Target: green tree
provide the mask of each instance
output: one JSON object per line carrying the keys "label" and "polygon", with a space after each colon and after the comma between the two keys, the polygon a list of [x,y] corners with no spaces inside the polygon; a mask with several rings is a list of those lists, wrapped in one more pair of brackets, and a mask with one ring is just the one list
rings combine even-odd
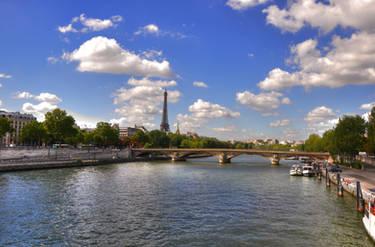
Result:
{"label": "green tree", "polygon": [[141,145],[144,146],[148,141],[149,143],[149,139],[148,135],[141,130],[137,130],[135,134],[134,135],[131,139],[135,141]]}
{"label": "green tree", "polygon": [[245,143],[239,142],[235,145],[235,149],[245,149],[246,147]]}
{"label": "green tree", "polygon": [[63,142],[65,138],[73,137],[77,132],[75,128],[74,127],[75,121],[73,117],[67,115],[66,111],[57,108],[51,112],[46,112],[45,117],[44,125],[47,131],[51,136],[54,142],[55,141],[61,143]]}
{"label": "green tree", "polygon": [[13,132],[14,130],[11,126],[11,122],[8,118],[2,117],[0,117],[0,138],[4,136],[7,132]]}
{"label": "green tree", "polygon": [[169,147],[170,140],[168,136],[167,136],[165,132],[158,130],[153,130],[148,133],[149,138],[149,142],[152,148],[165,148]]}
{"label": "green tree", "polygon": [[83,132],[83,143],[88,144],[94,144],[94,131],[87,131]]}
{"label": "green tree", "polygon": [[185,139],[187,139],[187,137],[183,135],[179,134],[170,134],[168,135],[170,139],[170,145],[171,147],[175,147],[180,148],[181,146],[182,141]]}
{"label": "green tree", "polygon": [[322,139],[319,135],[315,134],[311,134],[307,140],[306,139],[305,145],[305,149],[306,151],[315,152],[319,152],[323,151],[323,146]]}
{"label": "green tree", "polygon": [[110,124],[105,122],[100,122],[96,124],[98,125],[94,131],[94,139],[97,144],[108,146],[113,145],[117,145],[119,142],[119,134],[117,129]]}
{"label": "green tree", "polygon": [[23,127],[20,134],[22,142],[25,142],[34,145],[41,145],[44,140],[45,142],[47,135],[47,131],[42,123],[41,123],[37,121],[31,121],[23,126]]}
{"label": "green tree", "polygon": [[79,129],[75,129],[75,134],[69,137],[64,138],[64,142],[75,146],[80,143],[82,143],[84,142],[84,138],[83,131],[82,131]]}
{"label": "green tree", "polygon": [[363,146],[365,139],[364,135],[365,133],[365,122],[363,118],[358,115],[354,116],[344,116],[344,118],[340,119],[334,131],[334,142],[337,149],[337,152],[345,158],[347,158],[350,163],[352,162],[354,157],[360,150]]}
{"label": "green tree", "polygon": [[335,143],[335,130],[333,129],[329,130],[328,130],[323,134],[322,141],[323,151],[328,152],[332,155],[334,155],[338,153]]}

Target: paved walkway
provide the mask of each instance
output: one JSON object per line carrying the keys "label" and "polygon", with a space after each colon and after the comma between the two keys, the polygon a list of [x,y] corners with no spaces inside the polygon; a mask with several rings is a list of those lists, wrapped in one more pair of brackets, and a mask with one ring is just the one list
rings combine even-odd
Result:
{"label": "paved walkway", "polygon": [[361,170],[357,169],[342,167],[340,168],[343,170],[342,175],[342,177],[351,178],[360,181],[362,186],[368,189],[374,189],[375,191],[375,167],[366,165],[365,170]]}

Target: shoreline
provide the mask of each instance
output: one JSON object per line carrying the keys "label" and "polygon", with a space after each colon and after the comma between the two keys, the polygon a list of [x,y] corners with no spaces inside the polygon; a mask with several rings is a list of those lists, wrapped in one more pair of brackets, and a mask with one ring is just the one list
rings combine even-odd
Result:
{"label": "shoreline", "polygon": [[[357,189],[356,182],[359,180],[364,200],[367,204],[371,198],[371,194],[372,194],[371,190],[375,190],[375,168],[372,167],[365,170],[358,170],[354,168],[348,168],[340,165],[340,169],[342,169],[340,176],[341,182],[343,189],[354,197],[358,196],[357,195]],[[330,180],[333,184],[337,185],[337,173],[332,173],[328,172],[328,177],[329,175]],[[326,173],[324,170],[322,173],[323,177],[326,177]]]}
{"label": "shoreline", "polygon": [[147,158],[125,159],[99,160],[85,160],[79,161],[75,160],[59,161],[52,160],[43,162],[28,162],[16,164],[0,164],[0,173],[10,172],[17,171],[40,170],[45,169],[52,169],[63,168],[78,167],[95,166],[113,164],[118,163],[139,162],[148,161],[169,160],[168,158],[160,157],[154,157],[152,158]]}

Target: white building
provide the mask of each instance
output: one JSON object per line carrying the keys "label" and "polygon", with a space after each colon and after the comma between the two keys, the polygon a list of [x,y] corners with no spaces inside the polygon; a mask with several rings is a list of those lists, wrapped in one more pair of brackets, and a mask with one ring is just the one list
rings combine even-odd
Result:
{"label": "white building", "polygon": [[11,122],[11,126],[15,130],[11,133],[6,133],[6,135],[1,138],[1,145],[4,146],[8,146],[11,144],[17,143],[20,136],[21,130],[23,126],[29,122],[36,120],[36,118],[31,114],[23,114],[19,112],[12,112],[0,111],[0,117],[4,117],[9,119]]}

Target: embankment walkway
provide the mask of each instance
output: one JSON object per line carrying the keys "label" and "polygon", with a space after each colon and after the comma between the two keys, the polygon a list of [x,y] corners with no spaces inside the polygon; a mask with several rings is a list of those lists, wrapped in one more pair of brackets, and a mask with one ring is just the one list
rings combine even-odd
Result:
{"label": "embankment walkway", "polygon": [[[365,170],[353,169],[355,168],[340,167],[342,170],[341,177],[341,181],[344,189],[348,192],[355,196],[356,196],[356,182],[358,181],[360,182],[364,198],[367,203],[371,197],[373,193],[375,196],[375,166],[365,165]],[[332,182],[337,183],[337,173],[329,173],[329,176]]]}

